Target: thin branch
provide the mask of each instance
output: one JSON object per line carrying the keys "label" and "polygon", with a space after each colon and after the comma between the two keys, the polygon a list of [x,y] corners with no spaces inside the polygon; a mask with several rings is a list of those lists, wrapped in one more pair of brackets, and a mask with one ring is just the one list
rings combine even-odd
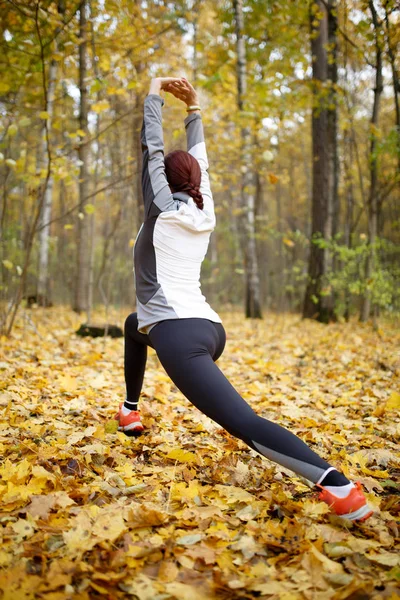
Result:
{"label": "thin branch", "polygon": [[[131,173],[117,181],[113,181],[107,185],[85,196],[84,201],[89,199],[123,181],[130,179],[132,176],[137,174],[137,172],[133,172],[135,173]],[[60,220],[72,213],[77,209],[78,209],[82,202],[79,202],[70,209],[61,215],[52,219],[46,223],[39,226],[41,227],[37,227],[35,232],[39,232],[44,228],[55,222]]]}

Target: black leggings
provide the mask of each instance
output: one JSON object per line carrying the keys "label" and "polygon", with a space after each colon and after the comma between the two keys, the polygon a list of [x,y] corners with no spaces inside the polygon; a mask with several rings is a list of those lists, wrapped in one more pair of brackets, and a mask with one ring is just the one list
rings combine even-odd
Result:
{"label": "black leggings", "polygon": [[201,318],[186,318],[161,321],[147,335],[137,332],[138,325],[137,313],[131,313],[125,321],[125,376],[127,391],[127,401],[138,402],[143,382],[147,356],[147,346],[151,346],[155,350],[160,361],[172,381],[191,403],[233,435],[241,439],[260,454],[315,483],[322,481],[327,485],[344,485],[350,482],[341,472],[332,469],[324,479],[324,473],[332,466],[320,457],[295,435],[279,425],[257,415],[230,383],[215,363],[224,350],[226,337],[223,325]]}

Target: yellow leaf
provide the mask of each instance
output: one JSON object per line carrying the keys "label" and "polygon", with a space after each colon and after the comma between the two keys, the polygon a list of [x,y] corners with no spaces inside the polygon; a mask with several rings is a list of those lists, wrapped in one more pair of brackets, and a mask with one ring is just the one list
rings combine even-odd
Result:
{"label": "yellow leaf", "polygon": [[109,591],[108,589],[97,584],[92,581],[90,581],[90,586],[96,591],[107,596],[109,596]]}
{"label": "yellow leaf", "polygon": [[25,458],[18,463],[13,465],[11,461],[8,458],[0,469],[0,475],[3,481],[11,480],[15,483],[24,483],[30,474],[31,472],[31,463]]}
{"label": "yellow leaf", "polygon": [[105,511],[103,508],[103,512],[99,514],[98,518],[95,520],[92,531],[93,535],[97,537],[99,541],[107,541],[114,542],[123,532],[127,530],[127,526],[124,521],[121,512],[118,507],[111,511]]}
{"label": "yellow leaf", "polygon": [[34,528],[32,524],[28,521],[24,519],[20,519],[14,523],[11,524],[11,527],[15,533],[19,536],[20,539],[27,538],[31,537],[34,533]]}
{"label": "yellow leaf", "polygon": [[87,215],[88,214],[93,214],[95,211],[95,206],[92,204],[89,203],[85,205],[84,209]]}
{"label": "yellow leaf", "polygon": [[71,523],[72,527],[68,530],[63,532],[63,537],[68,553],[73,554],[83,552],[92,548],[97,543],[90,538],[91,528],[91,520],[85,510],[82,510]]}
{"label": "yellow leaf", "polygon": [[106,433],[110,433],[113,434],[117,432],[118,430],[119,422],[116,420],[109,420],[105,425],[104,429]]}
{"label": "yellow leaf", "polygon": [[400,393],[396,392],[392,392],[386,403],[386,408],[390,410],[393,410],[400,409]]}
{"label": "yellow leaf", "polygon": [[7,131],[7,135],[10,137],[11,137],[15,136],[18,130],[18,128],[16,124],[14,123],[10,125]]}
{"label": "yellow leaf", "polygon": [[129,512],[129,520],[128,522],[129,526],[134,528],[161,525],[168,521],[169,516],[158,508],[158,506],[154,506],[150,503],[145,504],[143,503],[132,506]]}
{"label": "yellow leaf", "polygon": [[284,237],[282,240],[285,245],[289,247],[291,247],[295,246],[295,244],[291,239]]}
{"label": "yellow leaf", "polygon": [[59,382],[60,390],[62,391],[71,392],[76,390],[78,386],[78,382],[77,382],[76,378],[73,377],[67,374],[59,376]]}
{"label": "yellow leaf", "polygon": [[0,567],[4,567],[9,565],[14,559],[12,555],[3,550],[0,549]]}
{"label": "yellow leaf", "polygon": [[12,262],[6,259],[2,261],[2,263],[7,270],[11,270],[13,267],[14,266]]}
{"label": "yellow leaf", "polygon": [[269,173],[268,176],[269,182],[272,184],[276,184],[279,180],[279,178],[275,175],[271,173]]}
{"label": "yellow leaf", "polygon": [[348,441],[347,440],[343,435],[339,434],[334,434],[331,439],[334,441],[344,445],[347,445]]}
{"label": "yellow leaf", "polygon": [[102,100],[92,105],[91,108],[94,112],[98,114],[108,109],[109,109],[110,106],[108,101],[106,100]]}
{"label": "yellow leaf", "polygon": [[324,570],[333,573],[343,573],[343,567],[341,563],[338,563],[330,559],[323,554],[316,548],[314,544],[311,544],[311,551],[318,560],[322,563]]}
{"label": "yellow leaf", "polygon": [[35,465],[32,469],[32,474],[34,478],[43,479],[45,479],[54,482],[56,481],[56,477],[51,473],[41,466]]}
{"label": "yellow leaf", "polygon": [[50,118],[50,114],[46,111],[41,111],[39,114],[39,118],[43,120],[49,119]]}
{"label": "yellow leaf", "polygon": [[311,500],[305,500],[302,504],[303,513],[307,516],[314,517],[318,517],[322,515],[330,512],[329,507],[325,504],[321,502],[315,502]]}
{"label": "yellow leaf", "polygon": [[195,454],[188,451],[185,451],[179,448],[176,448],[172,450],[167,454],[167,458],[170,458],[178,461],[184,463],[197,463],[198,459],[196,455]]}

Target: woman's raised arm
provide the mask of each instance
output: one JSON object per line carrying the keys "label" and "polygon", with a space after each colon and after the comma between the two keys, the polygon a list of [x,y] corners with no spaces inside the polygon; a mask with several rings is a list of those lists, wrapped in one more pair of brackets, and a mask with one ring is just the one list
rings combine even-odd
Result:
{"label": "woman's raised arm", "polygon": [[142,187],[145,212],[145,220],[150,216],[156,215],[163,211],[173,210],[175,205],[165,173],[163,132],[162,127],[162,108],[164,101],[159,92],[178,78],[168,78],[156,78],[151,81],[149,92],[144,101],[144,114],[141,132],[141,142],[143,158],[142,173]]}
{"label": "woman's raised arm", "polygon": [[[214,204],[210,184],[208,169],[209,166],[207,154],[201,113],[199,109],[192,109],[184,120],[187,142],[187,151],[198,160],[201,170],[201,179],[200,190],[203,196],[204,204],[203,210],[210,214],[214,214]],[[165,90],[171,93],[184,102],[188,108],[198,106],[198,99],[197,94],[194,88],[186,78],[180,78],[182,79],[166,84]]]}

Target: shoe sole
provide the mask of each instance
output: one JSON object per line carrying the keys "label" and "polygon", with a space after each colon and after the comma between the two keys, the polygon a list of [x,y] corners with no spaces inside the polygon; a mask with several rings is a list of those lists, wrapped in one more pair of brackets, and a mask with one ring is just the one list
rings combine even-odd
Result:
{"label": "shoe sole", "polygon": [[138,423],[134,423],[124,427],[120,426],[118,427],[118,431],[122,431],[125,435],[130,436],[136,436],[140,435],[143,431],[144,430],[143,425],[142,425]]}
{"label": "shoe sole", "polygon": [[355,521],[363,521],[370,517],[374,512],[368,505],[364,505],[357,510],[350,513],[337,515],[339,517]]}

